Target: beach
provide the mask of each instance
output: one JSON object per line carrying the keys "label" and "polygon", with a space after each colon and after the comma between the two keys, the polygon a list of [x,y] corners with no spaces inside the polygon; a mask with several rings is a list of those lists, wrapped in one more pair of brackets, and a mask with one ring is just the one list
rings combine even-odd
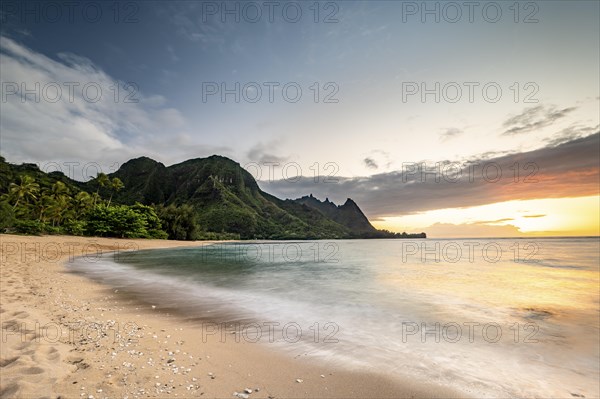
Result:
{"label": "beach", "polygon": [[188,320],[160,306],[140,301],[125,294],[67,271],[66,265],[81,256],[91,263],[100,257],[99,253],[125,254],[130,250],[210,245],[210,242],[117,239],[62,236],[30,236],[0,235],[1,252],[0,315],[2,328],[0,397],[5,398],[90,398],[161,397],[248,398],[423,397],[464,397],[447,388],[438,387],[424,381],[387,375],[384,369],[377,373],[348,369],[311,357],[309,353],[292,355],[263,343],[253,343],[246,339],[236,341],[231,333],[220,329],[218,317],[209,324]]}

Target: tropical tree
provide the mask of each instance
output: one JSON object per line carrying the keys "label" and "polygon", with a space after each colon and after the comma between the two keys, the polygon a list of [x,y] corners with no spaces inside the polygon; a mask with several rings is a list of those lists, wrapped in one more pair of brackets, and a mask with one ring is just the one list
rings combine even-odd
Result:
{"label": "tropical tree", "polygon": [[102,204],[96,206],[89,212],[87,224],[88,233],[92,235],[103,236],[111,236],[123,238],[134,238],[147,236],[146,224],[143,216],[136,212],[131,207],[124,205],[109,206]]}
{"label": "tropical tree", "polygon": [[56,181],[47,192],[47,193],[51,199],[47,208],[49,214],[52,221],[52,226],[60,226],[62,220],[67,217],[70,217],[72,212],[69,212],[70,205],[71,200],[69,188],[61,181]]}
{"label": "tropical tree", "polygon": [[90,194],[90,197],[92,201],[92,207],[93,207],[102,200],[98,192],[92,192],[94,193]]}
{"label": "tropical tree", "polygon": [[55,199],[62,196],[69,196],[70,192],[69,188],[62,182],[60,181],[56,181],[52,186],[50,190],[50,195]]}
{"label": "tropical tree", "polygon": [[31,176],[26,175],[22,175],[20,178],[20,184],[10,183],[9,190],[9,194],[10,198],[14,200],[13,210],[16,209],[22,199],[28,204],[31,199],[35,200],[37,195],[39,191],[39,186]]}
{"label": "tropical tree", "polygon": [[94,198],[88,193],[84,191],[81,191],[74,197],[73,202],[75,212],[78,218],[80,218],[92,207],[94,202]]}
{"label": "tropical tree", "polygon": [[96,195],[94,198],[94,205],[96,205],[96,201],[99,197],[99,191],[101,187],[104,187],[109,184],[110,181],[107,175],[101,172],[99,172],[95,180],[96,180],[97,188]]}
{"label": "tropical tree", "polygon": [[70,211],[70,197],[63,195],[53,198],[53,202],[48,209],[49,215],[52,221],[52,226],[60,226],[61,222],[65,219],[69,219],[73,216]]}
{"label": "tropical tree", "polygon": [[44,190],[40,196],[38,196],[36,203],[36,212],[39,222],[45,222],[47,210],[51,207],[53,203],[53,199],[51,195],[49,195],[48,190]]}
{"label": "tropical tree", "polygon": [[124,184],[123,183],[119,178],[116,177],[111,180],[109,185],[111,190],[111,194],[108,203],[109,207],[112,200],[113,194],[117,193],[119,191],[124,188]]}
{"label": "tropical tree", "polygon": [[3,200],[0,200],[0,232],[4,231],[7,228],[11,228],[15,220],[15,216],[12,208],[9,203]]}
{"label": "tropical tree", "polygon": [[196,239],[199,232],[199,228],[196,214],[192,206],[185,204],[178,207],[172,204],[166,207],[161,205],[156,208],[156,212],[160,219],[162,229],[167,232],[169,239],[182,240],[192,240]]}

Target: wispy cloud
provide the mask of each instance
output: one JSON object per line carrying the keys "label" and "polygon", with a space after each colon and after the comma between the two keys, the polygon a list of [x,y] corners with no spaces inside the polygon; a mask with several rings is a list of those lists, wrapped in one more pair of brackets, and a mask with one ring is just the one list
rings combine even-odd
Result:
{"label": "wispy cloud", "polygon": [[374,149],[367,153],[362,160],[362,165],[368,169],[373,170],[388,171],[392,163],[390,155],[388,152],[380,149]]}
{"label": "wispy cloud", "polygon": [[378,169],[378,165],[372,158],[368,157],[363,159],[363,162],[367,168],[372,169]]}
{"label": "wispy cloud", "polygon": [[512,218],[503,218],[501,219],[493,220],[481,221],[477,221],[470,224],[491,225],[502,223],[515,220]]}
{"label": "wispy cloud", "polygon": [[460,129],[456,128],[452,127],[454,128],[448,128],[443,131],[445,132],[440,133],[440,140],[442,141],[446,141],[453,138],[457,137],[463,134],[464,132]]}
{"label": "wispy cloud", "polygon": [[248,161],[261,164],[268,164],[275,163],[280,164],[286,162],[289,158],[288,156],[276,155],[274,153],[278,146],[278,142],[274,141],[267,144],[260,142],[247,151],[246,156]]}
{"label": "wispy cloud", "polygon": [[176,54],[174,49],[171,45],[167,45],[166,49],[172,62],[178,62],[180,59]]}
{"label": "wispy cloud", "polygon": [[[168,101],[163,96],[146,94],[138,87],[129,87],[107,74],[88,59],[74,54],[62,53],[54,60],[32,50],[5,36],[0,36],[0,79],[4,88],[9,84],[18,86],[16,94],[3,93],[0,127],[2,131],[2,153],[10,161],[82,161],[123,162],[134,156],[147,155],[165,162],[179,161],[183,158],[209,155],[214,149],[194,143],[186,119],[178,110],[167,105]],[[38,97],[21,93],[21,86],[38,93]],[[184,142],[185,146],[176,147],[172,144]],[[69,94],[69,83],[73,88],[73,95]],[[46,85],[55,89],[44,90]]]}
{"label": "wispy cloud", "polygon": [[549,126],[558,120],[563,118],[578,108],[576,107],[572,107],[560,109],[556,109],[556,107],[539,105],[537,106],[525,109],[522,113],[511,117],[504,122],[502,127],[506,129],[502,134],[508,136],[526,133],[538,130],[545,127]]}
{"label": "wispy cloud", "polygon": [[597,125],[594,127],[589,126],[573,125],[562,130],[549,138],[545,140],[550,146],[556,146],[578,138],[584,137],[599,131],[600,129],[600,125]]}

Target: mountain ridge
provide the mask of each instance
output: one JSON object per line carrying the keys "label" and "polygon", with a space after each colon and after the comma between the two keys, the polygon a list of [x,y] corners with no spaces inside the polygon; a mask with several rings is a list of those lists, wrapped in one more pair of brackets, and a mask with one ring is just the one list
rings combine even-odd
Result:
{"label": "mountain ridge", "polygon": [[308,237],[315,238],[348,238],[358,234],[342,222],[344,218],[339,217],[333,220],[314,207],[296,204],[294,200],[282,200],[262,191],[253,177],[236,162],[226,157],[215,155],[204,158],[193,158],[167,167],[162,164],[147,157],[134,158],[125,163],[108,177],[117,177],[123,181],[125,189],[115,195],[115,201],[127,204],[138,202],[145,204],[178,205],[189,204],[196,210],[200,224],[215,232],[234,233],[245,239],[258,238],[275,238],[279,239]]}
{"label": "mountain ridge", "polygon": [[[328,199],[321,201],[311,195],[293,199],[281,199],[261,190],[253,176],[234,160],[218,155],[212,155],[205,158],[193,158],[168,166],[146,156],[131,159],[121,165],[118,170],[107,175],[111,179],[118,178],[125,185],[119,192],[98,183],[97,179],[84,182],[75,181],[58,172],[46,174],[34,165],[26,164],[19,166],[3,162],[4,167],[14,170],[13,181],[19,173],[29,174],[36,178],[45,178],[62,181],[77,191],[97,192],[106,198],[110,197],[114,204],[132,205],[139,204],[158,207],[189,207],[202,231],[225,236],[235,236],[241,239],[338,239],[361,238],[404,238],[410,236],[375,229],[358,205],[349,197],[343,205],[336,205]],[[424,233],[409,237],[425,237]]]}

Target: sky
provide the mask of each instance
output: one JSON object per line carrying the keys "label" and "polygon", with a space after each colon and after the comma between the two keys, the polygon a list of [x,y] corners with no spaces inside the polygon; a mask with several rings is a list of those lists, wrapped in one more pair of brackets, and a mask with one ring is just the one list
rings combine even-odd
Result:
{"label": "sky", "polygon": [[596,1],[483,2],[389,1],[286,2],[112,1],[72,2],[2,1],[0,9],[0,79],[2,83],[0,118],[0,152],[10,163],[35,162],[44,170],[59,170],[81,181],[100,171],[110,173],[132,157],[147,156],[169,165],[214,154],[229,156],[251,172],[265,191],[286,199],[311,194],[340,204],[351,196],[375,226],[395,231],[426,232],[432,237],[475,237],[547,235],[599,235],[600,3]]}

